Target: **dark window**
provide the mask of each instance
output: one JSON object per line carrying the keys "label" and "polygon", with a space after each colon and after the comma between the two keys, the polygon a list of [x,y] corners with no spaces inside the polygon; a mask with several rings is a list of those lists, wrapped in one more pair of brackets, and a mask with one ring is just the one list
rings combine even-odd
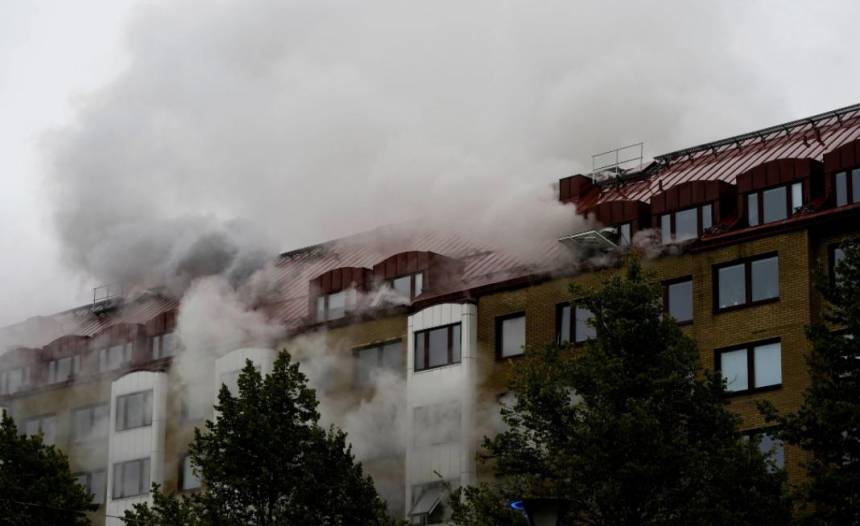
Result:
{"label": "dark window", "polygon": [[152,423],[152,390],[118,396],[116,399],[116,431],[121,431],[129,429],[148,426]]}
{"label": "dark window", "polygon": [[106,474],[104,470],[99,470],[95,471],[75,474],[73,476],[79,485],[83,486],[88,492],[94,495],[93,499],[93,503],[100,504],[104,503],[105,498]]}
{"label": "dark window", "polygon": [[107,436],[109,412],[107,404],[101,404],[75,409],[72,413],[72,434],[74,442],[84,442],[95,440],[103,439]]}
{"label": "dark window", "polygon": [[113,485],[112,495],[114,499],[130,497],[141,495],[148,494],[150,483],[150,474],[149,470],[150,462],[150,458],[143,458],[114,464],[113,468],[112,487]]}
{"label": "dark window", "polygon": [[413,299],[418,296],[423,292],[423,273],[417,273],[395,278],[389,281],[390,287],[400,296],[406,298]]}
{"label": "dark window", "polygon": [[182,458],[179,476],[180,476],[180,486],[183,491],[187,491],[199,488],[201,485],[200,481],[196,474],[195,474],[190,455],[186,455]]}
{"label": "dark window", "polygon": [[497,356],[502,358],[520,355],[523,354],[526,341],[525,335],[526,325],[526,318],[524,313],[520,313],[496,318],[496,338]]}
{"label": "dark window", "polygon": [[852,169],[849,176],[849,172],[840,172],[835,174],[836,206],[842,206],[851,203],[856,203],[860,202],[860,168]]}
{"label": "dark window", "polygon": [[170,332],[155,336],[152,339],[152,346],[153,358],[156,359],[174,356],[176,348],[174,333]]}
{"label": "dark window", "polygon": [[451,364],[460,363],[461,359],[461,325],[459,323],[421,331],[414,332],[415,352],[415,362],[414,366],[416,371],[424,370]]}
{"label": "dark window", "polygon": [[692,321],[693,317],[693,290],[691,277],[666,283],[664,286],[664,310],[678,322],[681,323]]}
{"label": "dark window", "polygon": [[747,219],[750,226],[769,223],[783,220],[796,212],[803,207],[803,185],[800,181],[792,184],[780,186],[747,194]]}
{"label": "dark window", "polygon": [[661,239],[664,244],[670,243],[674,241],[682,241],[696,238],[702,235],[703,232],[711,227],[713,223],[713,208],[710,203],[701,206],[678,211],[661,215],[660,221],[661,225]]}
{"label": "dark window", "polygon": [[715,293],[715,310],[719,311],[779,299],[779,272],[778,255],[769,255],[714,267]]}
{"label": "dark window", "polygon": [[572,342],[572,333],[571,331],[573,322],[571,305],[567,303],[557,305],[556,310],[556,340],[559,344]]}
{"label": "dark window", "polygon": [[354,351],[355,365],[353,383],[355,387],[365,387],[372,384],[373,377],[376,372],[382,370],[388,370],[399,374],[403,370],[402,355],[402,345],[400,340],[357,349]]}
{"label": "dark window", "polygon": [[734,393],[744,392],[781,385],[781,347],[780,342],[761,343],[715,351],[716,367],[721,373],[726,382],[727,391]]}

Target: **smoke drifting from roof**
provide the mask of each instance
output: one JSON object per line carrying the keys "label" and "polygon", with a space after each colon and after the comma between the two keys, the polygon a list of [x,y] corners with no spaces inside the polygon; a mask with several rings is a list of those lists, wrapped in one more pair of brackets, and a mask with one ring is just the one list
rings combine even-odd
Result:
{"label": "smoke drifting from roof", "polygon": [[69,264],[103,282],[187,284],[190,278],[243,266],[237,258],[298,246],[417,216],[441,220],[491,241],[497,237],[526,251],[535,235],[555,235],[572,222],[572,211],[555,205],[551,183],[588,163],[590,153],[646,138],[652,152],[760,122],[773,99],[753,90],[755,72],[745,69],[731,46],[733,22],[720,7],[667,2],[661,6],[573,2],[373,3],[261,0],[249,2],[189,2],[141,8],[128,29],[129,66],[112,83],[82,100],[75,125],[53,133],[47,141],[56,224]]}

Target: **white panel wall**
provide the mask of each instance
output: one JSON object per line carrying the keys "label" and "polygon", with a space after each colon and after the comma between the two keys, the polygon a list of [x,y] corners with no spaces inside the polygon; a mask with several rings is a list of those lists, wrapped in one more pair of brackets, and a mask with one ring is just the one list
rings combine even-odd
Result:
{"label": "white panel wall", "polygon": [[[115,463],[144,458],[150,458],[150,482],[163,483],[163,476],[166,418],[167,374],[162,372],[138,371],[124,375],[113,382],[111,388],[110,417],[107,476],[106,514],[110,516],[122,516],[125,510],[132,508],[133,504],[150,500],[148,493],[141,496],[113,500],[113,467]],[[116,400],[119,396],[152,389],[152,425],[123,431],[116,431]],[[120,519],[107,517],[106,526],[124,526],[124,522]]]}
{"label": "white panel wall", "polygon": [[[462,484],[472,484],[475,479],[475,448],[470,438],[474,428],[476,375],[477,361],[477,306],[472,304],[441,304],[429,307],[410,316],[408,321],[407,370],[407,398],[409,433],[406,448],[406,508],[408,513],[412,500],[412,486],[440,480],[434,471],[446,479],[459,479]],[[461,363],[418,372],[414,371],[414,332],[461,322]],[[416,445],[414,417],[416,407],[448,403],[459,400],[461,416],[459,441],[425,446]]]}

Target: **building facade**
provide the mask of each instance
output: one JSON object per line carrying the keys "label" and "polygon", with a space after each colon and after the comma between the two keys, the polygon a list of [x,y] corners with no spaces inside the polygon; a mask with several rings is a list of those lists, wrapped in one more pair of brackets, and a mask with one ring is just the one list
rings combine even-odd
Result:
{"label": "building facade", "polygon": [[[594,334],[586,312],[570,294],[570,285],[597,286],[617,269],[625,251],[640,252],[645,266],[663,283],[665,308],[698,343],[704,367],[721,371],[728,384],[730,408],[741,416],[745,430],[767,432],[755,402],[770,399],[780,411],[797,409],[807,384],[805,327],[820,316],[822,305],[812,283],[818,268],[828,273],[841,254],[839,242],[860,235],[860,105],[655,157],[652,163],[638,169],[565,177],[558,184],[559,200],[574,207],[585,225],[525,260],[502,250],[477,247],[454,232],[429,231],[416,226],[388,228],[284,254],[276,264],[277,295],[258,309],[288,334],[273,348],[294,351],[301,362],[311,341],[332,353],[339,366],[325,369],[314,379],[320,396],[349,424],[376,417],[397,424],[389,436],[370,437],[356,451],[394,512],[417,524],[444,524],[447,512],[440,478],[455,485],[471,484],[489,474],[475,460],[481,437],[499,430],[498,407],[505,398],[505,375],[527,348],[557,341],[584,342]],[[185,456],[194,428],[212,416],[212,402],[220,384],[234,390],[238,371],[248,358],[264,373],[271,369],[277,352],[271,348],[232,348],[193,365],[201,373],[191,382],[178,365],[184,349],[177,328],[177,301],[152,293],[132,299],[106,301],[6,328],[6,341],[16,342],[0,358],[0,405],[14,416],[23,433],[38,433],[67,452],[73,470],[101,504],[95,523],[122,524],[117,518],[134,503],[146,500],[150,482],[160,482],[167,491],[193,491],[200,485]],[[765,439],[763,443],[796,481],[800,476],[801,453]],[[380,391],[392,407],[383,405],[380,414],[366,410]]]}

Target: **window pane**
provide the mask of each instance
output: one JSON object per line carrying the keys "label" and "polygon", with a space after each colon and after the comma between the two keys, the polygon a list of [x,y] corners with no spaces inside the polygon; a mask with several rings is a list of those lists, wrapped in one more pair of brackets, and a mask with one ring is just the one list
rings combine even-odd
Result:
{"label": "window pane", "polygon": [[429,330],[429,367],[433,367],[448,364],[448,327]]}
{"label": "window pane", "polygon": [[41,422],[41,430],[43,434],[43,439],[44,443],[50,445],[55,443],[56,433],[56,417],[52,416],[44,417]]}
{"label": "window pane", "polygon": [[379,347],[373,347],[371,348],[361,349],[356,352],[355,360],[354,385],[360,387],[369,385],[372,371],[376,368],[379,362],[379,355],[380,351]]}
{"label": "window pane", "polygon": [[782,441],[776,439],[770,435],[765,433],[760,436],[759,449],[761,453],[772,458],[776,467],[780,469],[784,468],[784,446]]}
{"label": "window pane", "polygon": [[143,424],[144,415],[143,406],[143,398],[141,393],[130,395],[126,398],[126,424],[127,428],[141,427]]}
{"label": "window pane", "polygon": [[415,297],[419,296],[423,291],[423,273],[418,273],[414,275],[415,285]]}
{"label": "window pane", "polygon": [[631,227],[630,223],[626,223],[619,226],[619,242],[620,246],[629,246],[631,242]]}
{"label": "window pane", "polygon": [[698,237],[698,222],[697,217],[698,213],[698,209],[695,208],[681,211],[675,213],[675,238],[678,240],[684,240]]}
{"label": "window pane", "polygon": [[190,456],[186,456],[183,460],[182,465],[182,490],[188,490],[200,487],[200,481],[194,473]]}
{"label": "window pane", "polygon": [[114,498],[120,498],[123,496],[122,485],[123,463],[118,463],[113,465],[113,475],[112,479],[113,483],[112,494]]}
{"label": "window pane", "polygon": [[109,417],[109,408],[107,404],[105,404],[94,407],[92,417],[93,419],[91,437],[96,438],[102,438],[107,437]]}
{"label": "window pane", "polygon": [[755,387],[762,387],[781,384],[781,350],[780,343],[773,343],[771,344],[756,346],[754,349],[754,366],[755,376],[754,381]]}
{"label": "window pane", "polygon": [[501,339],[500,345],[501,357],[507,357],[523,354],[523,347],[525,344],[525,316],[519,316],[514,318],[509,318],[501,321],[500,333],[499,335]]}
{"label": "window pane", "polygon": [[792,184],[791,188],[792,194],[792,213],[803,207],[803,200],[802,183],[799,182]]}
{"label": "window pane", "polygon": [[848,203],[847,174],[846,172],[840,172],[835,175],[836,204],[838,206],[842,206]]}
{"label": "window pane", "polygon": [[397,372],[401,371],[403,367],[402,358],[402,346],[400,341],[385,344],[382,350],[382,366],[383,368]]}
{"label": "window pane", "polygon": [[25,425],[25,434],[29,436],[33,436],[38,434],[40,426],[40,422],[38,418],[32,419],[27,421]]}
{"label": "window pane", "polygon": [[562,306],[559,308],[558,333],[558,343],[571,342],[571,306],[568,304]]}
{"label": "window pane", "polygon": [[712,227],[712,221],[713,217],[712,206],[711,204],[707,204],[702,206],[701,210],[702,216],[702,230],[704,231]]}
{"label": "window pane", "polygon": [[122,496],[132,496],[140,494],[141,476],[141,462],[137,461],[125,462],[122,470],[123,474],[122,485]]}
{"label": "window pane", "polygon": [[319,321],[325,321],[326,317],[325,306],[325,296],[319,296],[316,300],[316,319]]}
{"label": "window pane", "polygon": [[727,390],[729,392],[748,390],[747,349],[740,349],[740,350],[725,352],[720,355],[720,368],[722,376],[726,380]]}
{"label": "window pane", "polygon": [[425,343],[425,334],[427,334],[423,331],[415,333],[415,351],[414,366],[415,370],[420,370],[425,368],[425,360],[426,356]]}
{"label": "window pane", "polygon": [[404,277],[397,278],[393,280],[392,287],[397,294],[406,298],[411,298],[411,286],[412,276],[402,276]]}
{"label": "window pane", "polygon": [[779,278],[778,257],[774,256],[769,258],[751,262],[752,301],[756,301],[779,297]]}
{"label": "window pane", "polygon": [[575,307],[575,340],[577,344],[596,337],[596,328],[589,323],[593,318],[592,314],[588,309],[580,307]]}
{"label": "window pane", "polygon": [[759,224],[758,197],[758,193],[751,193],[747,195],[747,211],[748,223],[751,227]]}
{"label": "window pane", "polygon": [[461,324],[457,324],[450,327],[452,335],[452,363],[460,363],[461,359]]}
{"label": "window pane", "polygon": [[166,333],[160,336],[160,357],[174,356],[176,347],[175,342],[174,333]]}
{"label": "window pane", "polygon": [[94,495],[93,502],[99,504],[104,503],[105,497],[106,474],[105,470],[101,470],[90,473],[90,484],[89,489]]}
{"label": "window pane", "polygon": [[671,228],[671,218],[670,214],[665,214],[661,216],[661,239],[664,244],[670,243],[672,239]]}
{"label": "window pane", "polygon": [[720,268],[717,275],[718,285],[718,304],[719,308],[725,308],[746,303],[746,285],[744,263],[730,266]]}
{"label": "window pane", "polygon": [[328,295],[328,314],[327,319],[331,320],[340,318],[345,315],[346,307],[346,291],[342,291]]}
{"label": "window pane", "polygon": [[782,220],[788,216],[786,211],[787,201],[786,187],[782,186],[780,187],[771,189],[763,192],[763,223],[767,223]]}
{"label": "window pane", "polygon": [[856,203],[860,202],[860,169],[853,169],[851,174],[852,180],[852,202]]}
{"label": "window pane", "polygon": [[680,322],[692,320],[693,316],[692,293],[692,280],[680,282],[668,285],[668,310],[670,315]]}

